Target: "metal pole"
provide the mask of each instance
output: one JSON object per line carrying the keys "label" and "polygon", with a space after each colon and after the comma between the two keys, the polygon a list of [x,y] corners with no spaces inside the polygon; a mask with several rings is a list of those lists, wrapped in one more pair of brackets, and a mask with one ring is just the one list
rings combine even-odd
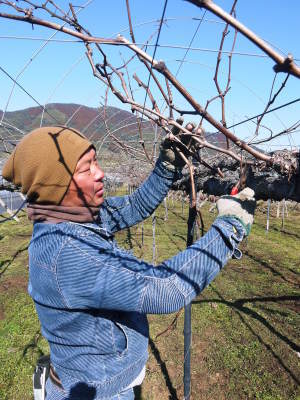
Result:
{"label": "metal pole", "polygon": [[269,225],[270,211],[271,199],[268,199],[267,214],[267,221],[266,230],[268,233],[269,229]]}
{"label": "metal pole", "polygon": [[[191,302],[185,306],[184,321],[184,383],[184,400],[190,400],[191,380],[191,374],[190,370],[191,364],[191,336],[192,332],[191,325]],[[192,207],[192,191],[190,194],[189,213],[187,225],[188,225],[187,238],[187,247],[193,243],[194,233],[197,212],[196,207]]]}
{"label": "metal pole", "polygon": [[164,206],[165,212],[164,221],[167,221],[168,219],[168,210],[167,197],[165,197],[163,203],[164,201]]}
{"label": "metal pole", "polygon": [[184,313],[184,380],[184,398],[185,400],[189,400],[190,398],[191,382],[191,375],[190,371],[191,363],[191,355],[190,351],[191,343],[191,303],[189,303],[189,304],[185,306]]}
{"label": "metal pole", "polygon": [[[152,248],[153,252],[152,257],[152,262],[155,266],[156,264],[156,213],[154,210],[154,212],[152,215]],[[157,125],[155,125],[155,130],[154,147],[153,156],[155,161],[156,161],[157,151]]]}
{"label": "metal pole", "polygon": [[281,228],[284,228],[285,210],[285,199],[283,199],[282,202],[282,219]]}
{"label": "metal pole", "polygon": [[152,257],[152,264],[155,265],[156,265],[156,218],[155,211],[152,215],[152,248],[153,252]]}

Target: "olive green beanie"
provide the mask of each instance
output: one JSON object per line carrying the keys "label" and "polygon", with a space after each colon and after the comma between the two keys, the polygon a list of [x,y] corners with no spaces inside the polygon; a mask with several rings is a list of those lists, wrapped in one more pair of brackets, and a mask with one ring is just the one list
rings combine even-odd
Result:
{"label": "olive green beanie", "polygon": [[20,187],[23,194],[27,194],[27,201],[42,204],[60,204],[67,190],[79,159],[92,145],[84,135],[72,128],[55,126],[57,127],[44,127],[36,129],[25,136],[19,143],[3,167],[2,177]]}

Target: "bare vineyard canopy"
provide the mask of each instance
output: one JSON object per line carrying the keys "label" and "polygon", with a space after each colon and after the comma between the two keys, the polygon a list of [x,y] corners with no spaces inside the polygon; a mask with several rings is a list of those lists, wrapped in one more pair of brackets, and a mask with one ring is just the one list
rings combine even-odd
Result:
{"label": "bare vineyard canopy", "polygon": [[[285,53],[270,43],[239,20],[239,1],[234,0],[228,10],[221,8],[218,3],[228,6],[228,2],[207,0],[189,0],[180,2],[182,8],[186,8],[195,14],[185,24],[194,23],[191,37],[186,37],[185,30],[177,29],[177,35],[188,44],[181,53],[176,65],[168,61],[170,47],[181,48],[179,44],[164,46],[162,42],[163,34],[174,23],[178,27],[180,18],[172,18],[168,14],[168,1],[152,3],[158,8],[159,19],[142,23],[134,20],[135,7],[141,7],[134,1],[118,1],[115,5],[123,5],[122,9],[126,15],[127,28],[112,36],[100,30],[103,36],[93,33],[84,14],[85,10],[93,6],[98,12],[99,23],[101,26],[101,4],[89,0],[80,5],[69,3],[61,7],[61,2],[49,1],[0,1],[0,18],[17,26],[31,26],[35,35],[42,36],[47,32],[48,38],[29,59],[17,75],[1,66],[1,73],[13,86],[0,117],[1,153],[10,153],[17,142],[25,132],[8,120],[9,106],[14,89],[27,95],[40,110],[40,126],[47,120],[52,124],[63,123],[47,106],[52,98],[52,93],[44,103],[37,100],[33,92],[20,77],[45,47],[52,45],[57,33],[62,46],[67,46],[68,41],[79,43],[82,47],[81,59],[71,66],[65,77],[84,59],[89,65],[85,73],[92,75],[101,86],[98,92],[101,106],[98,111],[98,116],[86,123],[85,130],[92,125],[100,115],[104,135],[96,140],[97,149],[101,151],[104,141],[108,139],[115,143],[114,152],[125,154],[131,160],[150,167],[157,156],[157,144],[164,135],[169,135],[170,140],[179,142],[181,150],[188,151],[189,157],[185,156],[183,151],[178,150],[186,165],[184,177],[173,188],[189,191],[191,187],[209,194],[220,195],[227,193],[236,185],[241,188],[247,185],[254,189],[258,199],[284,199],[300,201],[299,148],[290,141],[284,150],[268,151],[283,138],[289,138],[300,130],[299,113],[288,114],[283,124],[272,125],[270,117],[283,110],[298,105],[299,98],[291,98],[287,101],[281,101],[284,92],[295,86],[299,86],[300,68],[291,53]],[[233,122],[231,111],[231,95],[236,84],[233,74],[236,59],[242,55],[236,48],[239,43],[250,45],[257,50],[256,57],[263,57],[264,70],[268,70],[269,91],[259,94],[264,99],[257,114],[244,114]],[[208,43],[217,38],[218,45],[213,54],[214,66],[210,68],[212,89],[206,97],[201,92],[201,87],[207,79],[200,66],[206,59],[203,52],[193,52],[193,60],[200,65],[192,77],[181,72],[188,67],[188,57],[195,48],[195,41],[201,34],[201,30],[205,24],[214,25],[206,39]],[[120,136],[116,133],[119,127],[113,131],[109,122],[113,119],[112,110],[118,113],[117,108],[110,107],[110,103],[127,109],[133,116],[123,114],[123,119],[126,123],[126,135]],[[51,78],[51,63],[65,63],[64,52],[50,56],[48,62],[49,70],[40,72],[44,79]],[[195,127],[192,132],[179,122],[178,117],[184,117],[185,121],[192,121]],[[238,62],[238,69],[248,71],[246,58]],[[131,128],[136,130],[135,142],[127,139]],[[268,15],[260,15],[258,10],[248,8],[250,12],[257,13],[257,18],[266,19]],[[176,138],[171,132],[175,126],[182,133]],[[287,23],[277,26],[278,32],[288,29]],[[64,123],[72,126],[72,120],[78,110]],[[3,183],[0,189],[16,190]],[[248,81],[249,75],[245,71],[244,82]],[[260,75],[258,66],[253,75]],[[193,84],[200,87],[198,91],[193,89]],[[241,104],[246,99],[240,98]]]}

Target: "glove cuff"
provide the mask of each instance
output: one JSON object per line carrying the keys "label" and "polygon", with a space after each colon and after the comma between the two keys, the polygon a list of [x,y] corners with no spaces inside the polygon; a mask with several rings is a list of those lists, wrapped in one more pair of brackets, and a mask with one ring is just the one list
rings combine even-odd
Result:
{"label": "glove cuff", "polygon": [[249,223],[245,223],[242,219],[235,215],[230,214],[226,215],[227,214],[221,216],[223,217],[234,218],[240,222],[240,223],[243,227],[245,232],[245,236],[249,236],[251,229],[252,224],[249,220]]}

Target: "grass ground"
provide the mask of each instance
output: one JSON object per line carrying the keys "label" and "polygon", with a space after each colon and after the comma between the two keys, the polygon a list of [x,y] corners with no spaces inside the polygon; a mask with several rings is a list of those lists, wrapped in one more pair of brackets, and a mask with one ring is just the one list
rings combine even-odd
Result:
{"label": "grass ground", "polygon": [[[191,363],[192,381],[191,400],[253,399],[266,400],[300,400],[299,384],[300,374],[299,319],[300,227],[300,211],[290,211],[282,229],[281,220],[271,216],[269,233],[265,232],[266,214],[258,210],[255,223],[250,236],[241,246],[244,255],[241,261],[232,260],[217,278],[192,304],[192,359]],[[31,400],[31,376],[37,357],[48,350],[47,344],[40,334],[39,325],[31,299],[27,294],[27,248],[32,228],[24,216],[19,224],[12,222],[0,224],[0,400]],[[159,336],[174,320],[175,315],[149,316],[151,337],[149,349],[150,354],[145,380],[137,395],[138,399],[148,400],[183,399],[183,313],[180,313],[175,325],[165,333]],[[185,248],[187,205],[182,212],[181,203],[169,201],[168,218],[166,222],[164,208],[160,207],[156,215],[157,263]],[[152,218],[144,222],[142,243],[142,225],[120,232],[117,238],[120,245],[132,250],[137,256],[151,261],[153,256],[152,241]],[[203,217],[207,229],[216,215],[203,208]]]}

